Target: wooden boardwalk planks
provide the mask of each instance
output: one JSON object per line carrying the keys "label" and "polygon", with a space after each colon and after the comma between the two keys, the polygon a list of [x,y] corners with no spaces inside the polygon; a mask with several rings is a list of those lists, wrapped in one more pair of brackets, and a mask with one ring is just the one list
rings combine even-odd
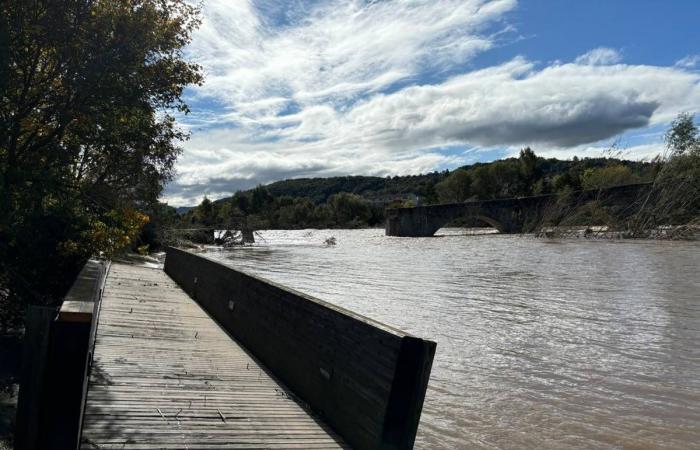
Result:
{"label": "wooden boardwalk planks", "polygon": [[329,428],[316,418],[231,338],[161,270],[113,262],[106,282],[98,324],[92,369],[90,377],[80,449],[182,449],[349,448]]}

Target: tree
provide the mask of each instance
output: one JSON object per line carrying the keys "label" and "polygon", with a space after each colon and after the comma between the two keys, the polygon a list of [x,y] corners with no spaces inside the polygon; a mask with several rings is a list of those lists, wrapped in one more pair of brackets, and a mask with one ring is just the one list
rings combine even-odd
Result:
{"label": "tree", "polygon": [[173,239],[171,229],[178,226],[179,219],[176,208],[163,203],[157,202],[144,211],[149,219],[147,224],[142,228],[137,240],[133,243],[132,248],[137,249],[145,245],[147,250],[151,250],[159,248],[167,244],[172,243]]}
{"label": "tree", "polygon": [[491,170],[489,170],[489,166],[482,165],[473,170],[471,175],[472,179],[471,190],[473,194],[477,196],[478,199],[489,199],[497,197],[498,186],[498,182],[494,177]]}
{"label": "tree", "polygon": [[294,199],[290,204],[280,207],[278,213],[279,213],[278,226],[285,228],[304,228],[311,225],[314,219],[314,215],[315,205],[307,198],[299,197]]}
{"label": "tree", "polygon": [[502,160],[495,162],[488,167],[495,184],[495,198],[509,198],[525,195],[529,192],[525,187],[521,175],[518,161],[510,160]]}
{"label": "tree", "polygon": [[331,226],[332,224],[333,210],[326,204],[316,206],[313,213],[313,217],[314,225],[319,228],[325,228]]}
{"label": "tree", "polygon": [[450,174],[447,178],[435,185],[435,189],[437,193],[439,201],[444,203],[455,202],[461,202],[467,200],[471,194],[471,190],[472,178],[467,170],[461,169],[457,169]]}
{"label": "tree", "polygon": [[250,205],[252,212],[261,213],[268,209],[273,202],[274,198],[267,189],[263,186],[258,186],[252,190],[251,194],[251,198]]}
{"label": "tree", "polygon": [[694,116],[689,113],[681,113],[672,123],[670,128],[666,134],[666,140],[667,148],[671,151],[672,155],[680,155],[700,152],[700,137],[697,126],[694,123]]}
{"label": "tree", "polygon": [[581,184],[583,188],[587,190],[608,188],[621,185],[638,183],[640,180],[638,176],[632,172],[630,168],[621,164],[616,164],[605,167],[599,168],[590,168],[585,170],[581,178]]}
{"label": "tree", "polygon": [[567,190],[571,191],[571,176],[567,171],[566,173],[558,174],[553,177],[552,182],[552,186],[555,192],[562,192]]}
{"label": "tree", "polygon": [[337,226],[358,226],[368,221],[372,214],[369,204],[359,195],[342,192],[334,195],[329,199],[329,204],[333,213],[335,220]]}
{"label": "tree", "polygon": [[535,190],[535,185],[540,175],[537,165],[537,157],[530,147],[527,147],[521,151],[519,157],[519,172],[522,179],[523,192],[520,193],[523,195],[531,195]]}
{"label": "tree", "polygon": [[216,216],[212,202],[205,196],[202,201],[195,210],[195,216],[198,223],[205,226],[212,226],[216,221]]}
{"label": "tree", "polygon": [[662,221],[668,223],[689,225],[688,229],[681,229],[681,233],[688,231],[690,235],[695,235],[695,228],[700,224],[700,133],[694,122],[694,116],[686,113],[678,116],[672,123],[666,135],[668,155],[654,181],[654,187],[655,195],[653,207],[648,209],[648,213],[642,216],[644,220],[639,222],[648,229],[648,223]]}
{"label": "tree", "polygon": [[181,96],[186,85],[201,82],[200,69],[184,60],[182,51],[199,21],[198,10],[185,0],[67,0],[62,2],[7,0],[0,4],[0,163],[0,271],[5,286],[0,288],[0,302],[27,301],[51,304],[72,283],[72,276],[88,256],[102,252],[110,254],[131,243],[148,217],[138,212],[155,203],[165,182],[173,176],[173,165],[180,151],[179,144],[187,135],[176,127],[174,113],[185,114],[189,111]]}

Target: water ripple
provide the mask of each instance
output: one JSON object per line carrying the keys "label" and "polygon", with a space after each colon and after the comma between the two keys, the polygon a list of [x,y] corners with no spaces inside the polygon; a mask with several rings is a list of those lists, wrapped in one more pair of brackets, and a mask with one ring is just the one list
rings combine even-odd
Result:
{"label": "water ripple", "polygon": [[[670,242],[548,242],[525,236],[465,235],[458,230],[444,230],[443,237],[413,239],[385,237],[382,230],[263,231],[264,242],[255,246],[228,250],[211,249],[208,256],[438,342],[438,347],[416,445],[422,449],[621,448],[700,448],[700,272],[700,245]],[[322,245],[331,235],[337,238],[337,246]]]}

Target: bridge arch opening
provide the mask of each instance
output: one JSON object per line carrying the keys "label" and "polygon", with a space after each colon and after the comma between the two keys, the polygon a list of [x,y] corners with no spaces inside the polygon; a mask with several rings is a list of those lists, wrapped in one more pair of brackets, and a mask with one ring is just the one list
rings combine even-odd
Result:
{"label": "bridge arch opening", "polygon": [[503,233],[505,229],[505,228],[502,223],[490,217],[482,215],[477,215],[476,218],[479,221],[486,224],[492,228],[496,229],[498,232]]}
{"label": "bridge arch opening", "polygon": [[[462,229],[467,230],[467,234],[482,234],[503,233],[505,228],[501,222],[489,216],[467,212],[447,220],[435,231],[434,235],[451,235],[455,234],[454,229]],[[461,231],[457,234],[463,234]],[[447,229],[453,229],[448,231]]]}

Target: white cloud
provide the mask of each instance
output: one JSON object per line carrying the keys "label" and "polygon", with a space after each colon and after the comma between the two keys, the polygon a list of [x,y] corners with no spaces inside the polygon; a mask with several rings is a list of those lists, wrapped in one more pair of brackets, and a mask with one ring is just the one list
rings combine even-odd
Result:
{"label": "white cloud", "polygon": [[[180,164],[181,176],[177,184],[194,197],[203,195],[202,185],[223,193],[283,178],[351,174],[385,175],[427,172],[441,166],[462,164],[467,157],[441,154],[435,147],[460,145],[477,146],[487,148],[532,145],[538,153],[570,157],[574,154],[596,156],[606,150],[589,144],[613,137],[628,130],[668,122],[680,111],[694,111],[700,107],[700,76],[676,69],[647,66],[584,66],[572,63],[536,69],[532,63],[521,57],[506,64],[454,77],[440,84],[408,87],[393,93],[375,95],[344,111],[325,105],[311,105],[291,115],[261,117],[255,124],[195,133]],[[648,156],[659,146],[641,146],[624,154],[636,160]]]}
{"label": "white cloud", "polygon": [[[419,173],[472,161],[478,149],[534,147],[535,152],[553,156],[594,155],[605,150],[598,142],[630,130],[668,122],[680,111],[697,111],[700,107],[700,74],[678,68],[622,64],[618,51],[599,47],[569,62],[541,67],[522,56],[493,67],[469,71],[465,65],[473,56],[495,46],[500,32],[511,28],[505,23],[496,30],[489,29],[515,7],[515,1],[447,0],[403,2],[326,2],[321,6],[305,6],[302,2],[266,3],[264,8],[247,1],[208,0],[205,4],[205,23],[189,51],[208,72],[205,86],[194,91],[194,99],[200,106],[213,99],[217,106],[196,110],[184,123],[194,134],[178,164],[179,176],[168,188],[165,198],[173,204],[195,204],[205,193],[214,199],[259,184],[292,177],[360,174],[381,176]],[[657,145],[628,148],[630,158],[640,159],[656,151]],[[440,148],[470,148],[465,154]]]}
{"label": "white cloud", "polygon": [[[439,71],[468,60],[493,45],[491,38],[483,32],[487,25],[499,19],[516,5],[515,0],[440,0],[404,2],[328,1],[316,6],[309,6],[296,2],[269,3],[263,12],[251,1],[208,0],[204,5],[204,22],[189,49],[189,54],[206,69],[206,84],[195,92],[200,97],[213,97],[237,109],[241,103],[254,104],[262,98],[271,97],[283,98],[290,102],[308,103],[321,99],[343,101],[363,93],[380,90],[395,82],[413,77],[424,70]],[[286,105],[258,104],[260,114],[275,113]],[[290,11],[282,24],[273,12],[285,10]]]}
{"label": "white cloud", "polygon": [[627,130],[667,121],[681,109],[694,110],[700,106],[700,78],[696,75],[672,69],[648,66],[585,66],[574,64],[551,66],[538,71],[530,62],[519,57],[507,64],[458,76],[438,85],[410,87],[390,95],[379,95],[357,106],[346,115],[344,122],[350,121],[354,126],[353,133],[380,136],[391,147],[444,144],[458,142],[486,146],[517,144],[541,144],[553,146],[574,146],[609,138]]}
{"label": "white cloud", "polygon": [[615,49],[604,47],[599,47],[579,56],[575,59],[575,63],[583,65],[607,65],[620,63],[622,60],[620,53]]}
{"label": "white cloud", "polygon": [[691,69],[698,67],[700,64],[700,54],[696,54],[694,55],[689,55],[677,61],[675,64],[676,67]]}
{"label": "white cloud", "polygon": [[[575,156],[580,158],[587,157],[612,157],[633,160],[637,160],[650,161],[659,155],[663,156],[666,150],[664,143],[656,142],[658,143],[643,144],[626,147],[622,147],[612,148],[608,145],[584,145],[568,148],[546,148],[537,150],[537,155],[547,158],[571,159]],[[508,149],[506,156],[517,157],[520,151],[521,147],[513,147]]]}

